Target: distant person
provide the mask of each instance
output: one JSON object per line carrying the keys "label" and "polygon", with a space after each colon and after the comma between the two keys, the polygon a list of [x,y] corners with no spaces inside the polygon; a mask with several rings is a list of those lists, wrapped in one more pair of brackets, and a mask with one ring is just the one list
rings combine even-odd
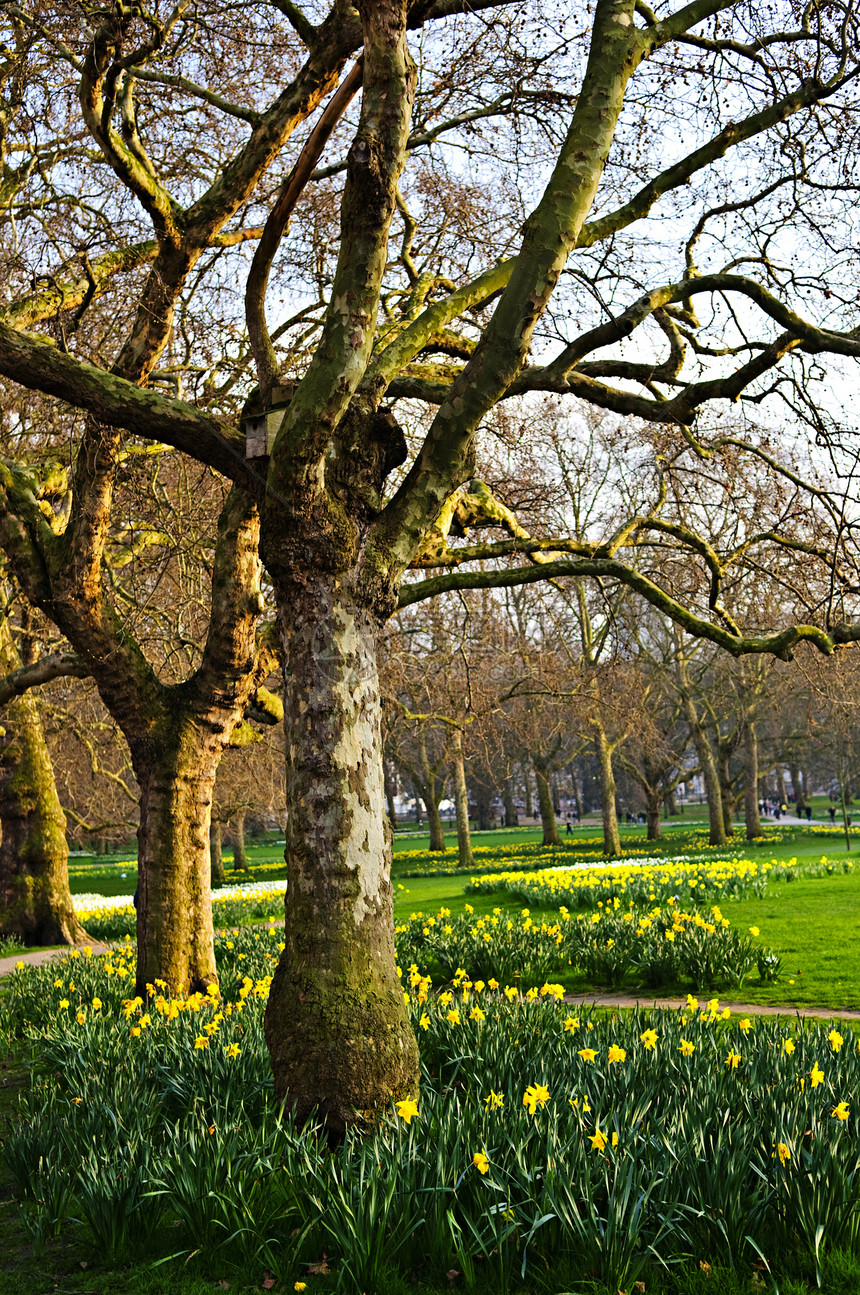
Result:
{"label": "distant person", "polygon": [[566,834],[572,834],[572,826],[569,820],[566,823]]}
{"label": "distant person", "polygon": [[812,819],[812,809],[811,805],[806,805],[805,810],[806,818],[808,823],[811,823]]}
{"label": "distant person", "polygon": [[835,806],[831,804],[829,808],[829,812],[831,824],[835,824],[835,815],[836,813]]}

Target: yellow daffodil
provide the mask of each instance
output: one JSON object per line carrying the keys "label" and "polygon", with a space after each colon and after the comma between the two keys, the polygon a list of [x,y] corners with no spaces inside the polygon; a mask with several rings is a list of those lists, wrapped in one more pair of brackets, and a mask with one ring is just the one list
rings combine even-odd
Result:
{"label": "yellow daffodil", "polygon": [[224,1051],[227,1058],[234,1059],[240,1054],[241,1050],[237,1043],[232,1043],[225,1046]]}
{"label": "yellow daffodil", "polygon": [[783,1050],[787,1055],[791,1055],[795,1049],[795,1044],[793,1039],[789,1037],[783,1041]]}
{"label": "yellow daffodil", "polygon": [[695,1050],[695,1045],[690,1041],[681,1038],[679,1046],[680,1050],[684,1056],[691,1057]]}
{"label": "yellow daffodil", "polygon": [[584,1061],[593,1063],[596,1058],[597,1054],[595,1050],[588,1048],[583,1048],[578,1051],[578,1054]]}
{"label": "yellow daffodil", "polygon": [[842,1122],[847,1121],[849,1117],[849,1107],[847,1102],[843,1101],[838,1103],[831,1113],[831,1116]]}
{"label": "yellow daffodil", "polygon": [[460,1024],[460,1017],[458,1009],[450,1009],[447,1014],[447,1019],[452,1025],[456,1025]]}
{"label": "yellow daffodil", "polygon": [[657,1032],[652,1028],[644,1031],[640,1036],[640,1040],[643,1044],[646,1050],[655,1050],[658,1038]]}
{"label": "yellow daffodil", "polygon": [[543,1106],[549,1099],[549,1091],[547,1087],[542,1085],[530,1085],[526,1090],[523,1097],[523,1105],[526,1106],[530,1114],[534,1115],[538,1105]]}
{"label": "yellow daffodil", "polygon": [[497,1093],[492,1089],[488,1096],[484,1098],[485,1106],[488,1110],[502,1108],[504,1103],[504,1094]]}
{"label": "yellow daffodil", "polygon": [[738,1024],[741,1031],[746,1034],[751,1030],[751,1019],[747,1017],[740,1019]]}
{"label": "yellow daffodil", "polygon": [[411,1121],[413,1117],[417,1116],[418,1112],[417,1102],[410,1097],[397,1102],[396,1107],[397,1113],[407,1126]]}
{"label": "yellow daffodil", "polygon": [[472,1163],[478,1170],[481,1175],[486,1175],[489,1169],[489,1161],[484,1152],[479,1151],[474,1153]]}
{"label": "yellow daffodil", "polygon": [[426,1012],[421,1015],[419,1019],[419,1026],[425,1031],[429,1029],[430,1024],[430,1020],[429,1016]]}
{"label": "yellow daffodil", "polygon": [[195,1038],[194,1046],[195,1050],[201,1050],[209,1047],[209,1037],[201,1035]]}
{"label": "yellow daffodil", "polygon": [[732,1069],[737,1069],[741,1056],[732,1049],[727,1056],[725,1064]]}
{"label": "yellow daffodil", "polygon": [[833,1029],[828,1033],[828,1039],[834,1052],[838,1052],[842,1046],[844,1041],[843,1036],[837,1030]]}
{"label": "yellow daffodil", "polygon": [[608,1061],[610,1064],[616,1062],[624,1062],[626,1058],[626,1050],[616,1045],[610,1045],[608,1052]]}
{"label": "yellow daffodil", "polygon": [[818,1066],[816,1061],[810,1074],[810,1082],[812,1089],[818,1086],[824,1081],[824,1073]]}
{"label": "yellow daffodil", "polygon": [[592,1149],[599,1151],[603,1151],[606,1146],[606,1137],[598,1128],[590,1138]]}
{"label": "yellow daffodil", "polygon": [[776,1148],[776,1152],[773,1154],[778,1157],[782,1165],[784,1165],[791,1159],[791,1153],[789,1148],[784,1142],[778,1142]]}

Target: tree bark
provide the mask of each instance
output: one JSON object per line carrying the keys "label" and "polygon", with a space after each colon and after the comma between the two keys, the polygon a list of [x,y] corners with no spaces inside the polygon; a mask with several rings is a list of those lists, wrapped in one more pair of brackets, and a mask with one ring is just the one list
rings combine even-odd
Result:
{"label": "tree bark", "polygon": [[719,775],[711,746],[699,720],[692,702],[687,699],[685,707],[693,741],[705,785],[709,814],[709,844],[714,845],[723,845],[727,843]]}
{"label": "tree bark", "polygon": [[662,838],[661,825],[661,809],[662,797],[658,791],[653,795],[649,796],[646,804],[647,840],[657,840]]}
{"label": "tree bark", "polygon": [[203,992],[216,981],[210,881],[210,823],[212,796],[222,745],[216,737],[207,740],[193,720],[180,715],[174,719],[144,760],[132,744],[132,756],[140,789],[140,823],[138,831],[137,992],[144,997],[147,985],[163,979],[173,993]]}
{"label": "tree bark", "polygon": [[469,868],[473,866],[474,861],[471,843],[469,813],[468,791],[466,781],[463,751],[462,732],[458,729],[454,733],[453,750],[454,790],[458,839],[459,863],[460,868]]}
{"label": "tree bark", "polygon": [[213,818],[210,829],[210,883],[212,888],[223,886],[225,879],[225,872],[223,862],[222,840],[223,836],[221,821]]}
{"label": "tree bark", "polygon": [[272,983],[265,1023],[277,1096],[304,1118],[316,1107],[330,1129],[338,1130],[418,1090],[418,1054],[395,968],[390,871],[390,834],[384,812],[380,697],[377,670],[378,621],[359,605],[342,580],[317,576],[299,587],[281,582],[271,563],[285,656],[286,797],[289,810],[286,831],[287,888],[285,946]]}
{"label": "tree bark", "polygon": [[244,825],[247,810],[241,807],[234,815],[232,832],[233,838],[234,860],[233,871],[248,871],[248,862],[245,845]]}
{"label": "tree bark", "polygon": [[505,817],[505,826],[510,828],[518,825],[518,813],[511,780],[507,779],[503,784],[502,788]]}
{"label": "tree bark", "polygon": [[53,768],[44,737],[36,699],[29,693],[11,702],[3,717],[5,733],[0,738],[0,821],[3,827],[0,842],[0,935],[15,935],[26,945],[81,944],[89,938],[75,914],[68,879],[68,849],[65,817],[57,794]]}
{"label": "tree bark", "polygon": [[560,845],[560,840],[553,806],[548,773],[535,762],[535,773],[540,813],[543,830],[542,845]]}
{"label": "tree bark", "polygon": [[734,807],[734,797],[732,791],[728,752],[721,752],[718,764],[718,769],[720,781],[720,792],[725,835],[728,840],[733,833]]}
{"label": "tree bark", "polygon": [[396,831],[398,827],[398,821],[395,803],[395,797],[394,784],[391,774],[388,761],[385,761],[384,766],[385,791],[388,817],[391,825],[392,831]]}
{"label": "tree bark", "polygon": [[604,846],[605,853],[609,856],[616,856],[621,854],[620,834],[618,824],[616,800],[617,789],[614,777],[611,748],[602,723],[594,723],[595,736],[594,741],[600,776]]}
{"label": "tree bark", "polygon": [[789,769],[795,800],[795,809],[798,816],[805,810],[805,799],[799,766],[795,763],[789,764]]}
{"label": "tree bark", "polygon": [[752,840],[763,836],[759,811],[758,764],[758,748],[756,724],[754,720],[748,719],[745,726],[744,741],[745,769],[745,789],[744,794],[746,839]]}

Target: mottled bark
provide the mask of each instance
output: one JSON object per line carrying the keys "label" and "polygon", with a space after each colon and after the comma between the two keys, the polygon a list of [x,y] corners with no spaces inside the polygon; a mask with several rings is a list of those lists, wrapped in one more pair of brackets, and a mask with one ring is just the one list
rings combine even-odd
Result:
{"label": "mottled bark", "polygon": [[758,764],[758,748],[757,731],[755,721],[750,718],[745,725],[744,738],[745,781],[744,796],[746,839],[751,840],[763,836],[759,811]]}
{"label": "mottled bark", "polygon": [[377,670],[378,622],[338,580],[321,576],[299,587],[282,583],[274,573],[285,659],[286,795],[289,810],[286,829],[287,890],[285,948],[275,974],[266,1013],[266,1037],[272,1059],[277,1097],[306,1117],[314,1107],[335,1130],[387,1107],[392,1100],[418,1093],[418,1054],[395,969],[390,872],[390,833],[384,812],[380,697]]}
{"label": "mottled bark", "polygon": [[471,843],[468,792],[465,775],[462,734],[459,729],[454,732],[453,745],[453,775],[458,841],[459,865],[462,869],[471,867],[474,861]]}
{"label": "mottled bark", "polygon": [[540,813],[543,831],[542,845],[560,845],[560,840],[552,800],[549,778],[547,772],[535,762],[535,773]]}

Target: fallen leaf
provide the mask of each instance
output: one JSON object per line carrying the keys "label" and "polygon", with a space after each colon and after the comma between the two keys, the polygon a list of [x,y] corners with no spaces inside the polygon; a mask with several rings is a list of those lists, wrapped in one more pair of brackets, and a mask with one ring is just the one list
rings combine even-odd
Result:
{"label": "fallen leaf", "polygon": [[461,1275],[459,1271],[453,1268],[446,1273],[447,1280],[451,1284]]}
{"label": "fallen leaf", "polygon": [[217,1282],[218,1289],[226,1290],[230,1290],[230,1283],[225,1279],[223,1279]]}
{"label": "fallen leaf", "polygon": [[79,1261],[79,1265],[81,1269],[86,1270],[88,1266],[88,1261]]}
{"label": "fallen leaf", "polygon": [[633,1286],[633,1291],[634,1295],[645,1295],[645,1290],[646,1290],[644,1282],[640,1281],[636,1281]]}
{"label": "fallen leaf", "polygon": [[307,1266],[309,1275],[325,1275],[329,1274],[331,1270],[327,1263],[327,1255],[324,1251],[320,1262],[316,1264],[310,1264]]}
{"label": "fallen leaf", "polygon": [[264,1274],[261,1285],[261,1289],[270,1290],[275,1286],[275,1279],[266,1271]]}

